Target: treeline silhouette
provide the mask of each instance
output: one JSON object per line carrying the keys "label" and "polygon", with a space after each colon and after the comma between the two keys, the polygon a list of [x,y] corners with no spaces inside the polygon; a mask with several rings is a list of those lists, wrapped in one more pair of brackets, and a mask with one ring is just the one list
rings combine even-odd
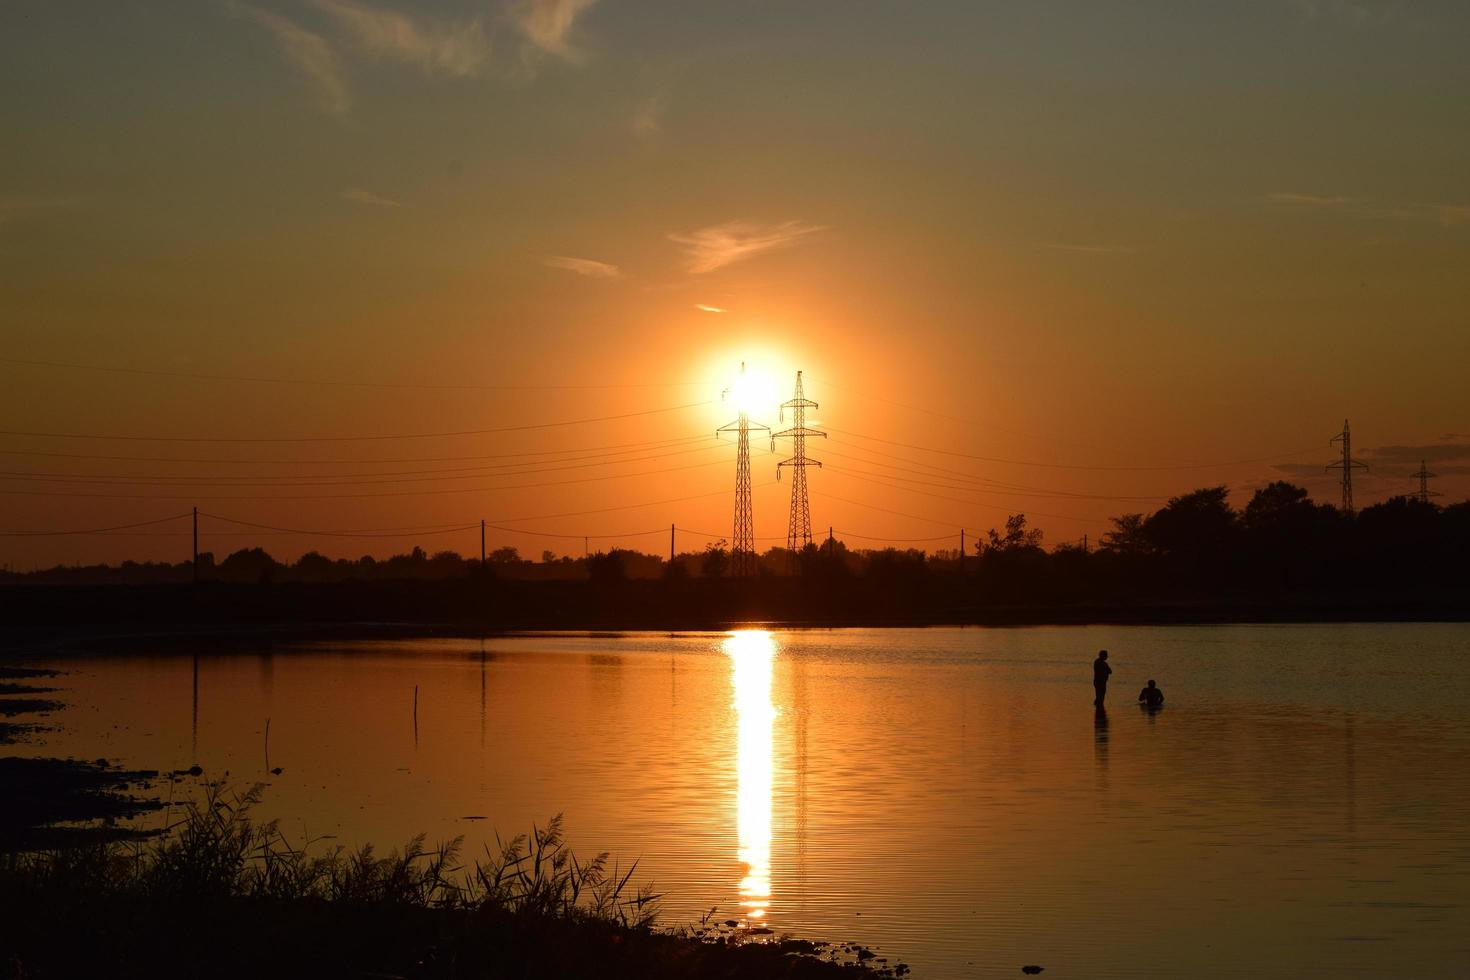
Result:
{"label": "treeline silhouette", "polygon": [[[1396,497],[1351,515],[1311,500],[1303,488],[1277,481],[1256,491],[1243,509],[1234,509],[1225,486],[1204,488],[1176,497],[1154,513],[1119,514],[1097,542],[1071,541],[1047,547],[1042,534],[1019,513],[975,543],[972,552],[852,548],[842,540],[824,541],[797,553],[774,547],[760,555],[755,578],[730,579],[731,556],[723,540],[673,558],[620,549],[575,558],[544,552],[538,562],[523,558],[515,548],[500,547],[483,562],[448,551],[429,553],[420,548],[385,559],[331,559],[312,551],[288,565],[260,548],[240,549],[220,561],[203,554],[189,607],[202,617],[240,618],[228,605],[244,594],[262,618],[385,618],[495,621],[508,625],[686,625],[742,618],[845,622],[915,621],[950,622],[1005,620],[1007,609],[1051,609],[1055,619],[1082,618],[1099,609],[1122,618],[1170,618],[1175,611],[1239,610],[1242,616],[1319,612],[1336,618],[1379,613],[1458,617],[1470,610],[1470,501],[1443,507],[1414,498]],[[14,586],[179,586],[195,578],[191,563],[127,563],[117,566],[61,567],[0,577]]]}

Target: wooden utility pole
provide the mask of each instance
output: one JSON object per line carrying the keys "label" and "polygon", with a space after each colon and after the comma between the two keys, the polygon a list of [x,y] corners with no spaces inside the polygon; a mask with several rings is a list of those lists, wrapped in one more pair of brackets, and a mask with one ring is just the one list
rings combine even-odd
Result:
{"label": "wooden utility pole", "polygon": [[675,559],[675,536],[676,530],[674,524],[671,524],[670,533],[670,547],[669,560],[671,565]]}
{"label": "wooden utility pole", "polygon": [[192,510],[193,525],[192,526],[192,581],[197,584],[199,577],[198,525],[198,509],[196,505]]}
{"label": "wooden utility pole", "polygon": [[487,555],[486,550],[486,523],[483,518],[480,523],[480,543],[481,559],[482,567],[486,562]]}
{"label": "wooden utility pole", "polygon": [[835,556],[835,544],[832,526],[829,526],[829,557]]}
{"label": "wooden utility pole", "polygon": [[963,574],[966,554],[965,529],[960,530],[959,555],[959,569]]}

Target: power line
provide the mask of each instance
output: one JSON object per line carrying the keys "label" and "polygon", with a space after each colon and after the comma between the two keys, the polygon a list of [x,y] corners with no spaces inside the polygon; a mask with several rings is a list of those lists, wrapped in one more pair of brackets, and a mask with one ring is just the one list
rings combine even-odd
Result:
{"label": "power line", "polygon": [[[533,520],[546,520],[614,512],[688,501],[698,499],[704,499],[726,493],[725,489],[710,492],[671,498],[643,503],[555,514],[547,514],[516,518],[499,518],[496,523],[507,524]],[[753,490],[776,484],[772,482],[754,485]]]}
{"label": "power line", "polygon": [[178,495],[126,494],[32,491],[0,488],[0,494],[19,496],[139,500],[177,500],[298,501],[359,499],[492,492],[506,490],[551,487],[654,475],[724,464],[719,460],[708,462],[619,474],[612,474],[567,480],[490,486],[393,491],[349,494],[323,494],[303,495],[287,494],[265,495]]}
{"label": "power line", "polygon": [[496,525],[487,522],[486,526],[506,533],[537,537],[584,540],[641,537],[665,534],[665,529],[661,527],[648,531],[595,534],[571,534],[540,531]]}
{"label": "power line", "polygon": [[596,417],[488,428],[439,432],[383,435],[288,437],[205,437],[149,436],[47,432],[12,430],[0,430],[0,435],[61,439],[143,442],[256,444],[269,443],[339,443],[444,438],[538,430],[635,418],[686,410],[716,404],[711,400],[654,409]]}
{"label": "power line", "polygon": [[[1008,512],[1008,508],[976,501],[936,494],[901,486],[875,481],[869,480],[877,485],[903,492],[941,499],[1003,513]],[[1027,509],[1025,513],[1042,517],[1081,522],[1109,525],[1110,521],[1073,515],[1057,514]],[[905,516],[947,526],[955,526],[955,522],[935,520],[927,517],[919,517],[895,511],[887,511],[898,516]],[[843,502],[851,503],[880,511],[884,509],[856,501],[844,500]],[[832,472],[844,472],[835,467],[832,467]],[[841,498],[828,494],[831,499],[842,500]]]}
{"label": "power line", "polygon": [[436,530],[380,531],[337,531],[317,529],[308,530],[281,527],[244,521],[201,511],[199,516],[257,529],[293,535],[365,538],[404,537],[453,533],[475,529],[479,527],[478,523],[442,528]]}
{"label": "power line", "polygon": [[901,467],[864,457],[843,457],[868,465],[881,466],[888,469],[905,469],[916,466],[922,471],[920,475],[935,475],[941,478],[972,482],[990,487],[1021,491],[1032,491],[1039,495],[1084,496],[1096,499],[1126,500],[1130,499],[1153,500],[1163,500],[1167,497],[1136,497],[1091,494],[1083,495],[1074,492],[992,479],[965,471],[923,462],[912,457],[889,453],[841,440],[833,440],[838,444],[868,455],[903,462],[907,466]]}
{"label": "power line", "polygon": [[[985,494],[1050,499],[1077,499],[1082,500],[1151,502],[1168,501],[1167,496],[1115,495],[1103,495],[1020,487],[1009,489],[1012,485],[985,480],[979,480],[972,484],[939,483],[894,475],[832,466],[833,472],[864,476],[875,476],[906,483]],[[837,453],[831,455],[871,465],[887,466],[885,464]]]}
{"label": "power line", "polygon": [[[829,493],[825,494],[829,499],[879,512],[948,527],[958,526],[954,522],[947,520],[942,520],[927,516],[916,515],[881,507],[863,502],[841,497]],[[974,530],[969,528],[965,530]]]}
{"label": "power line", "polygon": [[708,382],[673,382],[517,385],[513,384],[444,384],[287,378],[263,376],[232,375],[95,365],[0,356],[0,363],[17,365],[129,375],[220,382],[237,382],[282,385],[404,390],[475,391],[601,390],[694,387]]}
{"label": "power line", "polygon": [[861,534],[845,530],[837,529],[836,533],[846,538],[855,538],[863,540],[893,543],[919,543],[944,540],[952,540],[953,535],[946,535],[912,538],[881,537]]}
{"label": "power line", "polygon": [[1049,463],[988,456],[941,449],[879,438],[829,427],[829,431],[885,444],[938,454],[1000,464],[1087,471],[1140,472],[1222,468],[1253,463],[1266,462],[1302,455],[1316,450],[1307,449],[1261,457],[1207,463],[1177,464],[1149,466],[1114,466]]}
{"label": "power line", "polygon": [[186,513],[169,517],[129,524],[100,528],[65,530],[0,530],[0,536],[13,537],[44,537],[100,534],[162,524],[189,518],[190,514]]}
{"label": "power line", "polygon": [[537,456],[562,456],[581,453],[618,455],[612,450],[654,448],[707,440],[708,436],[701,435],[667,439],[560,450],[546,450],[512,453],[422,457],[321,459],[315,457],[307,459],[191,457],[118,455],[69,453],[35,450],[0,449],[0,455],[10,455],[87,460],[197,464],[319,465],[374,464],[392,464],[434,462],[455,462],[492,459],[507,459]]}
{"label": "power line", "polygon": [[119,474],[67,474],[0,471],[0,481],[18,481],[83,485],[257,487],[319,487],[389,484],[520,476],[604,466],[614,466],[722,449],[721,444],[620,459],[573,463],[555,466],[527,466],[523,464],[505,464],[524,467],[510,472],[486,473],[482,471],[500,468],[491,466],[351,474],[330,474],[250,476],[158,476]]}

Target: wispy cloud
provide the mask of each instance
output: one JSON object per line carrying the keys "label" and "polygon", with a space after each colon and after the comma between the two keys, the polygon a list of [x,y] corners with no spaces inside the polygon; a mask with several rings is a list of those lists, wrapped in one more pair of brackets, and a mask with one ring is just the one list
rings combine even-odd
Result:
{"label": "wispy cloud", "polygon": [[[1449,433],[1438,442],[1419,445],[1390,445],[1356,450],[1355,457],[1369,466],[1367,478],[1388,481],[1407,479],[1425,462],[1440,476],[1470,474],[1470,440]],[[1284,462],[1272,466],[1276,471],[1307,483],[1317,480],[1337,481],[1339,476],[1328,472],[1324,465],[1330,457],[1330,449],[1322,463]]]}
{"label": "wispy cloud", "polygon": [[1098,254],[1132,254],[1137,252],[1136,247],[1116,245],[1098,245],[1055,243],[1041,243],[1041,247],[1048,249],[1075,252]]}
{"label": "wispy cloud", "polygon": [[687,269],[692,274],[705,274],[769,251],[789,246],[808,236],[821,230],[820,226],[810,225],[797,221],[766,225],[737,220],[683,234],[672,233],[667,237],[683,247],[688,258]]}
{"label": "wispy cloud", "polygon": [[720,307],[699,303],[695,303],[695,308],[701,311],[712,314],[725,314],[727,310]]}
{"label": "wispy cloud", "polygon": [[568,37],[578,16],[594,4],[597,0],[521,0],[514,12],[515,21],[526,38],[542,51],[572,60],[579,56],[571,46]]}
{"label": "wispy cloud", "polygon": [[668,94],[661,92],[643,99],[636,105],[632,116],[631,127],[634,134],[641,137],[649,137],[661,134],[663,127],[663,118],[668,102]]}
{"label": "wispy cloud", "polygon": [[1364,27],[1377,24],[1384,24],[1401,19],[1405,13],[1404,5],[1398,0],[1288,0],[1289,5],[1305,22],[1330,21],[1343,22],[1353,27]]}
{"label": "wispy cloud", "polygon": [[478,75],[490,61],[490,44],[481,22],[475,19],[460,25],[445,24],[363,4],[354,0],[311,0],[312,4],[331,17],[356,45],[369,55],[419,67],[426,72],[465,77]]}
{"label": "wispy cloud", "polygon": [[1463,204],[1459,205],[1438,204],[1425,206],[1430,215],[1445,225],[1456,225],[1470,221],[1470,205]]}
{"label": "wispy cloud", "polygon": [[13,196],[0,196],[0,225],[12,217],[28,212],[74,207],[80,203],[80,198],[60,198],[17,195]]}
{"label": "wispy cloud", "polygon": [[1428,221],[1451,227],[1470,222],[1470,204],[1424,203],[1392,204],[1361,197],[1333,196],[1288,192],[1277,192],[1266,195],[1265,200],[1271,204],[1308,209],[1318,209],[1357,218],[1387,221]]}
{"label": "wispy cloud", "polygon": [[359,187],[349,187],[340,191],[339,196],[343,199],[357,204],[375,207],[396,208],[407,207],[404,202],[389,198]]}
{"label": "wispy cloud", "polygon": [[256,23],[271,33],[288,59],[308,82],[320,107],[325,111],[338,115],[346,113],[351,103],[350,91],[335,53],[324,38],[283,15],[242,2],[230,2],[228,8]]}
{"label": "wispy cloud", "polygon": [[585,258],[558,256],[550,256],[543,260],[546,266],[572,272],[584,277],[600,279],[615,279],[621,277],[623,271],[617,266],[612,264]]}
{"label": "wispy cloud", "polygon": [[1391,445],[1365,450],[1363,454],[1369,465],[1382,474],[1391,475],[1407,475],[1418,468],[1422,462],[1428,464],[1441,475],[1454,475],[1470,473],[1470,442],[1455,441],[1416,445]]}
{"label": "wispy cloud", "polygon": [[1327,196],[1287,192],[1275,192],[1267,195],[1267,199],[1270,203],[1293,205],[1325,207],[1334,207],[1354,203],[1357,199],[1340,196]]}

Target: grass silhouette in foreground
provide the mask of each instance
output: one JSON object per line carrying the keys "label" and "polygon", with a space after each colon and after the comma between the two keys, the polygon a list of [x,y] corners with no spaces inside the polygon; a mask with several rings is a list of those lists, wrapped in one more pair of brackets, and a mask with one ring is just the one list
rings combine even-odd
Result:
{"label": "grass silhouette in foreground", "polygon": [[867,976],[903,976],[906,966],[882,967],[868,950],[789,940],[752,942],[753,934],[728,927],[657,930],[658,895],[631,885],[636,865],[621,873],[602,854],[584,864],[565,845],[560,819],[502,844],[482,861],[459,865],[459,840],[429,850],[420,835],[402,850],[380,857],[371,846],[352,851],[337,847],[313,855],[311,843],[295,847],[273,823],[258,823],[249,816],[261,789],[233,797],[213,785],[167,835],[148,841],[116,842],[0,856],[0,977],[87,976],[255,977],[264,976],[448,978],[559,977],[724,978],[851,976],[857,963]]}

